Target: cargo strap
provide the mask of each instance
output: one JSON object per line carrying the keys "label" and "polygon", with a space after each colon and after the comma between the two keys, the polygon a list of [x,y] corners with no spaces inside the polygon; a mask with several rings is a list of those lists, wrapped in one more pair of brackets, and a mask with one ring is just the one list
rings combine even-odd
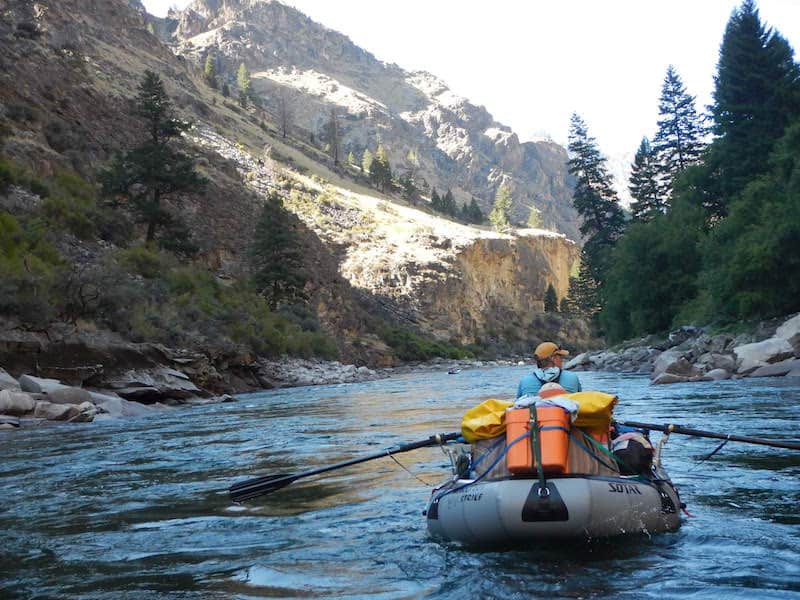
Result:
{"label": "cargo strap", "polygon": [[591,446],[598,448],[616,463],[627,467],[624,463],[606,448],[589,435],[579,429],[578,430],[584,439],[584,440],[589,442],[589,447],[580,441],[581,440],[570,432],[570,436],[577,446],[595,460],[608,469],[612,471],[619,471],[619,469],[610,465],[600,458],[596,453],[591,450]]}
{"label": "cargo strap", "polygon": [[531,442],[535,460],[539,482],[538,494],[540,498],[545,498],[549,496],[550,492],[546,485],[546,481],[541,460],[541,440],[539,434],[539,427],[538,418],[535,411],[532,411],[532,416],[530,422],[530,430]]}

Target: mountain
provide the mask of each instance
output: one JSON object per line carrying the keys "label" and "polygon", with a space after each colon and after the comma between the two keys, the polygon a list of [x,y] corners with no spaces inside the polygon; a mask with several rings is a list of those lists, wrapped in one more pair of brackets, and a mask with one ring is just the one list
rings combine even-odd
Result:
{"label": "mountain", "polygon": [[[543,313],[544,294],[550,284],[562,298],[580,248],[562,233],[525,228],[501,232],[461,224],[431,212],[424,199],[413,205],[391,190],[378,192],[356,166],[335,165],[324,149],[324,114],[338,98],[345,144],[382,142],[396,158],[413,148],[419,156],[419,172],[442,191],[449,183],[462,199],[479,185],[488,195],[503,178],[517,188],[529,180],[566,191],[563,150],[554,144],[519,144],[514,133],[494,123],[486,111],[454,97],[430,75],[408,73],[381,62],[336,34],[276,2],[202,2],[162,20],[148,15],[137,0],[11,0],[0,16],[0,225],[19,227],[32,239],[46,241],[52,269],[68,278],[30,289],[41,303],[35,306],[5,294],[20,271],[7,272],[6,248],[0,244],[0,337],[7,317],[15,332],[54,306],[64,306],[69,330],[188,348],[207,357],[209,376],[236,371],[236,381],[250,380],[252,358],[268,340],[258,327],[278,317],[249,314],[233,293],[253,274],[248,260],[256,223],[268,193],[280,195],[300,238],[308,302],[288,315],[303,331],[328,335],[344,361],[386,366],[410,356],[403,344],[423,356],[429,351],[418,339],[469,344],[498,352],[523,352],[543,337],[556,337],[578,348],[588,345],[587,330],[578,320]],[[96,198],[99,176],[116,152],[128,150],[147,136],[133,100],[146,69],[159,73],[180,117],[194,123],[180,143],[208,183],[164,207],[187,225],[199,250],[189,261],[162,254],[157,257],[141,245],[143,229],[132,221],[118,198]],[[245,59],[267,107],[242,107],[203,80],[201,46],[219,55],[219,69],[231,84],[238,61]],[[272,101],[279,90],[291,91],[295,122],[284,138]],[[292,68],[268,62],[270,55],[291,58]],[[554,200],[544,219],[560,215]],[[524,164],[547,165],[553,168],[525,171]],[[320,95],[318,81],[330,86]],[[28,309],[24,316],[9,307]]]}
{"label": "mountain", "polygon": [[[570,239],[579,239],[577,215],[572,205],[566,150],[549,140],[522,143],[511,129],[495,121],[486,109],[454,94],[440,78],[423,71],[409,72],[394,64],[383,63],[343,35],[317,23],[295,9],[274,0],[195,0],[185,10],[171,15],[168,39],[178,53],[202,65],[210,54],[232,86],[238,66],[243,62],[252,73],[254,88],[262,98],[266,109],[275,115],[287,97],[291,99],[293,124],[310,139],[324,140],[332,108],[341,116],[340,144],[345,156],[351,151],[359,160],[366,147],[374,153],[379,142],[387,149],[394,169],[414,172],[415,176],[440,192],[451,188],[459,205],[474,196],[486,214],[490,210],[496,190],[503,182],[510,186],[514,196],[513,219],[525,224],[533,205],[540,211],[543,226],[565,233]],[[410,155],[416,157],[413,163],[406,159]]]}

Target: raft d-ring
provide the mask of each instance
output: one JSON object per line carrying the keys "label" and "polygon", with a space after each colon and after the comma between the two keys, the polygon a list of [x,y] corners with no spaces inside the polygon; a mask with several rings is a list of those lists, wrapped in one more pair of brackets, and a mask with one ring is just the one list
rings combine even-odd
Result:
{"label": "raft d-ring", "polygon": [[549,497],[550,493],[550,492],[549,488],[545,487],[540,487],[537,492],[539,498],[545,498]]}

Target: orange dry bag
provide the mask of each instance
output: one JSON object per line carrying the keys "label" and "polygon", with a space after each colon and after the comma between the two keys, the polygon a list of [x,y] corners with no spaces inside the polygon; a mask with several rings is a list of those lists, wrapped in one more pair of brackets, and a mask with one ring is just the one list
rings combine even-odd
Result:
{"label": "orange dry bag", "polygon": [[[559,407],[538,407],[536,411],[538,423],[538,432],[541,450],[541,459],[543,471],[549,474],[563,474],[567,472],[568,462],[568,441],[570,422],[570,413]],[[508,470],[515,474],[536,472],[536,465],[532,451],[530,433],[530,409],[510,409],[506,414],[506,426],[507,462]]]}

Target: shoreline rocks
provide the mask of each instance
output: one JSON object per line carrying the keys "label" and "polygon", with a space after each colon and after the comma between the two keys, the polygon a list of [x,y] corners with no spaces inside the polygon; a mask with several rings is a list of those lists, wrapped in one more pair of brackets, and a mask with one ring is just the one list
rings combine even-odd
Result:
{"label": "shoreline rocks", "polygon": [[701,328],[686,326],[670,333],[666,340],[652,336],[624,344],[619,350],[605,350],[580,354],[565,364],[563,368],[575,370],[599,370],[650,374],[652,384],[664,384],[700,381],[715,381],[746,377],[800,376],[800,313],[781,321],[779,325],[768,322],[759,324],[755,331],[734,336],[724,333],[711,336]]}

